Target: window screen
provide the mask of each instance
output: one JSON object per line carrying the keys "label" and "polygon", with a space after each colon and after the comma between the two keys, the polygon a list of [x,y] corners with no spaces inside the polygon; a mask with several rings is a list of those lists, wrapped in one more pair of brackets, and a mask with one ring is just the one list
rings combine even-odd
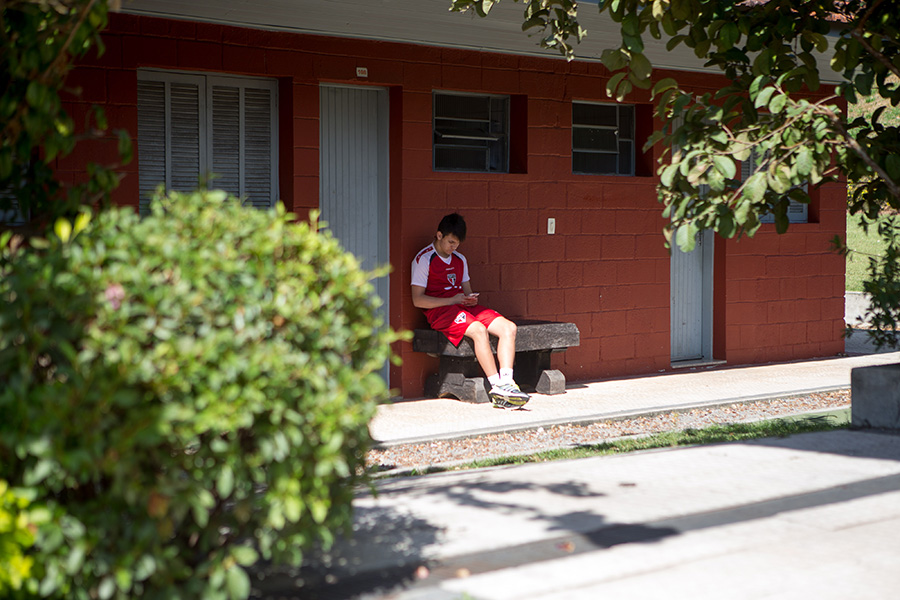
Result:
{"label": "window screen", "polygon": [[508,172],[509,98],[505,96],[476,95],[435,92],[433,96],[434,105],[433,142],[433,165],[435,170],[450,171]]}
{"label": "window screen", "polygon": [[573,172],[580,174],[634,175],[635,114],[634,105],[602,104],[575,102],[573,106],[572,119],[572,148]]}

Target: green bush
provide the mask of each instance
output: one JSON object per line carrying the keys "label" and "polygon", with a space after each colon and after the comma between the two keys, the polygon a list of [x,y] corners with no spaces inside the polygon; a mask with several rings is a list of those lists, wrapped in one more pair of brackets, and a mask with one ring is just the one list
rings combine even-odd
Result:
{"label": "green bush", "polygon": [[59,220],[52,241],[31,240],[28,250],[5,235],[0,270],[0,478],[35,492],[35,502],[49,510],[51,524],[38,528],[34,557],[41,595],[81,598],[245,598],[250,582],[243,568],[262,558],[297,564],[308,544],[326,543],[350,522],[352,486],[364,477],[364,456],[370,442],[367,424],[388,390],[378,373],[398,336],[380,323],[370,274],[327,233],[293,221],[283,210],[264,212],[242,207],[220,191],[155,198],[151,215],[142,220],[129,209],[113,209],[91,219],[84,213],[72,224]]}
{"label": "green bush", "polygon": [[31,576],[34,559],[25,553],[34,545],[34,522],[29,518],[28,509],[29,503],[27,498],[9,487],[6,481],[0,480],[0,597],[6,598],[24,597],[30,585],[36,587],[35,583]]}

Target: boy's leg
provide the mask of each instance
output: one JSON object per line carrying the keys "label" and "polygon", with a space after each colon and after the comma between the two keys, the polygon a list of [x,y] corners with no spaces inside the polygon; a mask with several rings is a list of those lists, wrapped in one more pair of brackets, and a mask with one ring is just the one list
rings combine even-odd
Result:
{"label": "boy's leg", "polygon": [[488,333],[495,335],[498,339],[497,350],[497,357],[500,369],[512,369],[515,357],[515,344],[517,332],[517,326],[511,321],[502,316],[494,319],[487,328]]}
{"label": "boy's leg", "polygon": [[[493,310],[480,307],[475,310],[474,320],[469,322],[465,329],[464,335],[472,340],[476,358],[491,386],[489,394],[494,406],[504,408],[521,406],[528,402],[529,395],[521,391],[512,379],[512,369],[515,357],[515,341],[517,330],[516,325]],[[490,344],[490,333],[498,337],[498,357],[502,371],[498,371]],[[454,323],[461,323],[458,319]],[[501,373],[505,378],[501,380]]]}
{"label": "boy's leg", "polygon": [[499,315],[489,323],[487,331],[498,338],[497,347],[497,355],[500,368],[499,372],[500,376],[498,384],[492,387],[490,394],[494,406],[506,408],[519,407],[528,402],[530,396],[523,392],[513,380],[512,375],[515,356],[515,346],[517,327],[513,322]]}
{"label": "boy's leg", "polygon": [[490,343],[488,329],[481,323],[477,321],[473,321],[467,328],[464,335],[472,340],[474,351],[478,362],[487,378],[491,378],[498,373]]}

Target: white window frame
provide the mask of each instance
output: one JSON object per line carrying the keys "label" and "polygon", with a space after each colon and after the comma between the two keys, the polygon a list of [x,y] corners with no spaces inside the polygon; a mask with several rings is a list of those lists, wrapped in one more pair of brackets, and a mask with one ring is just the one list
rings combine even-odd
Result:
{"label": "white window frame", "polygon": [[[138,154],[140,178],[141,212],[146,214],[150,197],[161,182],[168,189],[190,191],[205,183],[208,187],[225,189],[257,208],[272,208],[278,198],[278,83],[275,79],[138,69]],[[178,115],[173,114],[173,86],[192,94],[192,88],[196,88],[196,148],[189,147],[194,140],[185,138],[186,146],[178,146],[172,121],[177,118],[191,129],[194,125],[194,117],[189,113],[191,98],[185,103],[188,110]],[[232,91],[237,94],[237,104],[227,108],[236,109],[230,115],[220,108],[213,109],[217,91]],[[222,116],[226,122],[220,130],[235,137],[223,146],[215,133],[214,116]],[[268,104],[267,112],[248,123],[250,110]],[[226,158],[235,163],[224,170],[219,161]],[[262,169],[254,169],[251,164],[254,160],[263,162]],[[221,180],[209,177],[218,170]],[[213,150],[217,141],[224,150]],[[159,105],[160,89],[164,98]],[[223,185],[228,178],[232,183]],[[179,156],[179,150],[187,152]]]}
{"label": "white window frame", "polygon": [[[434,90],[432,94],[433,102],[432,118],[433,132],[433,171],[509,173],[510,157],[510,119],[511,103],[509,95],[479,94]],[[480,98],[489,102],[488,119],[468,118],[439,114],[438,98],[450,96]],[[483,168],[461,167],[452,166],[439,158],[444,152],[450,152],[457,150],[483,153],[484,159]],[[460,132],[470,125],[473,131],[468,133]],[[486,131],[480,132],[475,131],[486,127]],[[494,105],[501,104],[502,108]]]}
{"label": "white window frame", "polygon": [[[635,147],[637,110],[635,105],[631,104],[608,103],[581,101],[572,101],[572,170],[573,174],[635,176]],[[616,125],[600,125],[576,122],[576,107],[613,107],[616,111]],[[616,151],[608,150],[583,144],[579,145],[576,139],[580,131],[593,129],[610,131],[615,136]],[[597,154],[614,155],[616,159],[616,166],[614,171],[599,171],[577,170],[576,165],[576,158],[580,155]],[[631,124],[630,131],[622,131],[623,109],[631,110]],[[627,156],[628,168],[622,166],[622,158]],[[629,148],[626,154],[622,148],[623,144],[627,144]]]}
{"label": "white window frame", "polygon": [[[787,211],[788,223],[808,223],[808,204],[800,202],[789,198],[789,205]],[[749,157],[741,163],[741,180],[745,181],[758,170],[761,159],[760,153],[754,148],[753,148]],[[773,213],[769,212],[759,217],[759,223],[775,223],[775,217]],[[808,193],[808,183],[804,183],[800,187]]]}

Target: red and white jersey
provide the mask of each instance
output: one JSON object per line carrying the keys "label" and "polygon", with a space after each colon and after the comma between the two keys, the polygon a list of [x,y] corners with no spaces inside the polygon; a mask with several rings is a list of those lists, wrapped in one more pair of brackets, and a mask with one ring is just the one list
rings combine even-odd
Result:
{"label": "red and white jersey", "polygon": [[418,253],[412,263],[412,271],[411,284],[425,288],[425,295],[442,298],[451,297],[463,291],[462,284],[470,279],[466,260],[463,255],[454,252],[446,259],[442,258],[431,244]]}

